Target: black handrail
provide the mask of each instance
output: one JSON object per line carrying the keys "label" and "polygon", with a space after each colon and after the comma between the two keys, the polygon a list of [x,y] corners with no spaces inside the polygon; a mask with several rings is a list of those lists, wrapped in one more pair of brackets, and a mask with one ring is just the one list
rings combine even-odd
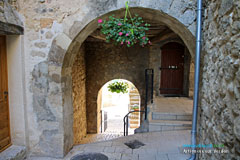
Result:
{"label": "black handrail", "polygon": [[[147,120],[147,107],[149,99],[148,99],[149,97],[148,97],[150,93],[150,98],[152,104],[153,102],[153,87],[154,83],[153,85],[154,81],[154,70],[152,69],[146,69],[145,72],[145,81],[146,85],[145,92],[146,96],[145,94],[145,120]],[[151,90],[149,94],[149,82],[150,84],[150,88]],[[151,81],[149,81],[149,78],[151,78]]]}
{"label": "black handrail", "polygon": [[144,111],[131,111],[125,115],[123,119],[124,123],[124,136],[128,136],[128,123],[129,119],[128,121],[129,117],[128,118],[129,114],[136,112],[146,112]]}
{"label": "black handrail", "polygon": [[102,118],[103,114],[102,116],[102,110],[100,110],[101,118],[101,133],[103,133],[103,126],[102,128],[103,122]]}

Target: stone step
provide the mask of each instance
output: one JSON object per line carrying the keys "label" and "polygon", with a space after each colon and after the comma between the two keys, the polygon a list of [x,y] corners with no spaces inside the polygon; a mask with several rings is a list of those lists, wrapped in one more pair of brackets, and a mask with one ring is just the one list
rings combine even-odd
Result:
{"label": "stone step", "polygon": [[[139,112],[132,112],[129,116],[129,117],[133,116],[137,116],[141,113]],[[130,110],[133,111],[135,110]]]}
{"label": "stone step", "polygon": [[139,94],[140,93],[129,93],[130,96],[136,96],[140,97]]}
{"label": "stone step", "polygon": [[192,114],[186,113],[166,113],[156,112],[152,112],[152,120],[168,120],[183,121],[192,121]]}
{"label": "stone step", "polygon": [[140,116],[132,116],[128,118],[132,120],[136,120],[140,119]]}
{"label": "stone step", "polygon": [[130,99],[131,102],[135,102],[139,103],[139,99]]}
{"label": "stone step", "polygon": [[180,121],[172,120],[174,121],[166,120],[153,120],[149,121],[149,132],[167,131],[184,130],[190,130],[192,126],[191,121]]}
{"label": "stone step", "polygon": [[139,106],[139,101],[135,100],[130,100],[130,103],[138,104]]}
{"label": "stone step", "polygon": [[139,123],[140,122],[139,119],[129,119],[130,124],[131,122],[135,123]]}
{"label": "stone step", "polygon": [[136,106],[134,105],[138,106],[141,104],[137,103],[130,102],[130,106]]}
{"label": "stone step", "polygon": [[135,129],[139,127],[139,125],[133,125],[135,126],[130,126],[131,129]]}
{"label": "stone step", "polygon": [[139,124],[139,121],[131,121],[130,119],[130,125],[135,124]]}
{"label": "stone step", "polygon": [[141,104],[137,103],[131,103],[130,101],[130,106],[135,106],[135,105],[139,106]]}
{"label": "stone step", "polygon": [[130,100],[132,98],[136,99],[140,99],[140,96],[138,95],[132,94],[134,95],[129,95]]}
{"label": "stone step", "polygon": [[130,101],[135,101],[139,102],[140,100],[137,98],[130,98]]}
{"label": "stone step", "polygon": [[133,123],[128,126],[132,127],[139,127],[141,125],[138,123]]}
{"label": "stone step", "polygon": [[133,90],[132,91],[131,89],[130,94],[133,93],[137,93],[139,92],[135,89]]}

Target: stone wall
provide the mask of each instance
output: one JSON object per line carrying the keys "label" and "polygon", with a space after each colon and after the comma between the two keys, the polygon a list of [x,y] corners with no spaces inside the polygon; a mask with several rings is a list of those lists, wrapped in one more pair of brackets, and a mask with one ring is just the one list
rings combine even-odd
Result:
{"label": "stone wall", "polygon": [[[66,0],[60,0],[56,1],[50,0],[18,0],[18,12],[23,16],[25,30],[23,44],[24,58],[22,62],[24,69],[24,79],[26,94],[26,111],[27,119],[25,123],[29,133],[26,137],[29,142],[28,146],[31,155],[36,155],[56,157],[62,157],[73,147],[73,116],[72,93],[72,67],[76,56],[80,47],[84,41],[92,32],[98,28],[97,19],[101,18],[105,20],[110,14],[123,15],[126,0],[80,0],[72,0],[71,3],[66,3]],[[195,11],[196,5],[195,0],[167,0],[153,0],[149,1],[143,0],[130,0],[131,11],[137,13],[145,19],[151,19],[153,22],[162,23],[179,35],[186,45],[193,56],[194,54],[195,41],[194,43],[195,21],[196,16]],[[93,99],[96,100],[96,94]],[[97,86],[102,87],[98,83]],[[138,57],[139,59],[145,57]]]}
{"label": "stone wall", "polygon": [[10,5],[7,0],[3,0],[1,1],[0,2],[0,34],[2,34],[7,35],[12,34],[16,35],[23,34],[23,23],[18,12],[16,10],[15,5],[16,7],[16,2],[14,1],[10,1]]}
{"label": "stone wall", "polygon": [[101,115],[102,117],[101,111],[103,104],[102,106],[103,94],[103,88],[101,88],[98,93],[97,102],[97,133],[101,132],[101,128],[100,130],[101,124],[101,117],[102,119]]}
{"label": "stone wall", "polygon": [[216,159],[240,159],[240,80],[240,8],[240,4],[239,0],[222,0],[220,1],[210,0],[206,2],[205,17],[203,29],[203,37],[202,68],[202,73],[200,93],[200,105],[199,112],[200,110],[198,129],[199,127],[199,144],[223,144],[225,149],[230,152],[227,154],[203,154],[199,156],[201,160]]}
{"label": "stone wall", "polygon": [[194,61],[195,60],[191,59],[190,66],[189,81],[189,97],[192,98],[193,98],[193,93],[194,95],[193,91],[194,93],[194,72],[195,70],[194,65]]}
{"label": "stone wall", "polygon": [[[88,121],[88,131],[91,133],[97,133],[97,121],[96,116],[97,118],[97,100],[98,92],[104,84],[111,80],[116,79],[124,79],[128,80],[134,84],[138,88],[140,95],[144,95],[145,82],[144,81],[145,73],[145,69],[148,68],[148,60],[149,52],[147,47],[143,48],[137,45],[133,47],[129,48],[122,46],[115,46],[114,44],[98,43],[86,43],[86,58],[87,80],[87,119],[91,119],[91,121]],[[141,102],[144,102],[144,99],[141,99]]]}
{"label": "stone wall", "polygon": [[82,139],[87,133],[87,128],[86,109],[86,76],[85,61],[85,57],[84,59],[85,53],[84,47],[83,45],[80,49],[79,53],[78,53],[75,61],[72,68],[72,86],[73,106],[73,128],[74,140],[74,144],[79,144]]}

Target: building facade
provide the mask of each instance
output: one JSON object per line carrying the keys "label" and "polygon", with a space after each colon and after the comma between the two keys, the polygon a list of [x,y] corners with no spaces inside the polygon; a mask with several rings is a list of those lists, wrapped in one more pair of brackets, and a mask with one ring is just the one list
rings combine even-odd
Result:
{"label": "building facade", "polygon": [[[157,28],[158,32],[153,34],[153,45],[145,48],[138,47],[132,48],[117,47],[113,45],[104,43],[98,35],[97,19],[104,19],[113,14],[120,17],[124,14],[125,1],[115,0],[72,0],[70,4],[63,0],[29,0],[9,1],[5,0],[0,2],[0,32],[6,47],[5,52],[7,56],[7,76],[4,81],[8,80],[8,91],[4,88],[0,91],[8,92],[9,111],[9,135],[11,139],[8,144],[24,146],[28,155],[32,156],[47,156],[57,158],[62,158],[68,153],[78,139],[87,132],[96,133],[99,127],[98,123],[97,98],[98,92],[105,83],[113,79],[125,79],[131,81],[138,89],[141,96],[141,101],[144,101],[144,69],[153,68],[155,72],[154,87],[155,97],[162,93],[159,90],[161,82],[161,57],[162,47],[168,43],[177,43],[183,46],[184,64],[183,88],[181,94],[191,96],[193,89],[193,69],[195,53],[196,0],[154,0],[150,1],[138,0],[130,0],[131,12],[137,14]],[[201,60],[201,83],[199,111],[199,132],[198,139],[200,143],[222,143],[229,149],[230,154],[211,157],[211,155],[199,155],[203,159],[215,158],[215,159],[239,157],[240,133],[239,97],[240,93],[239,87],[240,79],[239,59],[240,47],[240,4],[239,0],[204,1],[203,50]],[[78,121],[84,121],[80,129],[76,127]],[[80,130],[84,133],[77,134]],[[2,92],[2,97],[6,96]]]}

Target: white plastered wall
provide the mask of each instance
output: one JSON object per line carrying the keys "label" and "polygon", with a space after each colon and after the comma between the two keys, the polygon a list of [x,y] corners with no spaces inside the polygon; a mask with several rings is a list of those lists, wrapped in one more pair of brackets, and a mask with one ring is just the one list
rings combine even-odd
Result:
{"label": "white plastered wall", "polygon": [[23,79],[24,75],[23,68],[23,57],[22,59],[23,53],[23,49],[22,44],[23,40],[23,36],[7,36],[7,52],[8,74],[8,83],[9,101],[10,123],[11,137],[11,141],[13,145],[26,146],[26,127],[25,123],[26,115],[25,117],[24,98],[24,94]]}

